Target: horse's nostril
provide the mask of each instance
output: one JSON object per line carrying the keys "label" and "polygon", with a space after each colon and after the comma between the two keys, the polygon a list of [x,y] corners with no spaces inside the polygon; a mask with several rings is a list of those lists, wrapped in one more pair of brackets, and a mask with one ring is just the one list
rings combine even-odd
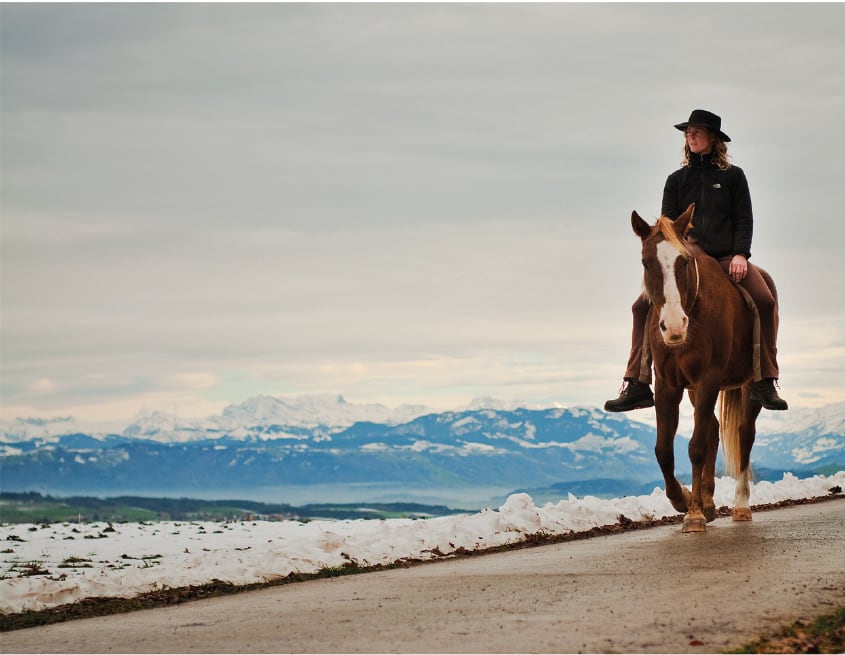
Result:
{"label": "horse's nostril", "polygon": [[660,321],[659,326],[660,330],[664,333],[667,329],[666,325],[664,321]]}

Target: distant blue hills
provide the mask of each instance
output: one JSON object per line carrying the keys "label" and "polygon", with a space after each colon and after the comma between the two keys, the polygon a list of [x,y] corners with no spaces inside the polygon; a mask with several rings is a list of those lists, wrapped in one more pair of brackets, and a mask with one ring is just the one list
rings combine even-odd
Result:
{"label": "distant blue hills", "polygon": [[[621,496],[648,493],[663,481],[654,456],[654,428],[620,415],[587,408],[561,409],[476,409],[425,414],[400,423],[358,421],[346,426],[288,425],[241,417],[238,429],[192,427],[191,438],[171,439],[166,426],[99,435],[78,432],[22,439],[6,433],[0,447],[0,491],[36,491],[58,495],[137,493],[147,490],[156,495],[218,492],[218,498],[237,492],[292,486],[378,484],[411,489],[442,489],[466,487],[493,487],[566,497],[567,492],[577,495]],[[751,457],[759,479],[780,479],[786,470],[798,475],[829,474],[845,468],[845,432],[842,428],[843,405],[835,405],[813,417],[760,434]],[[686,438],[676,438],[676,465],[679,478],[690,477]]]}

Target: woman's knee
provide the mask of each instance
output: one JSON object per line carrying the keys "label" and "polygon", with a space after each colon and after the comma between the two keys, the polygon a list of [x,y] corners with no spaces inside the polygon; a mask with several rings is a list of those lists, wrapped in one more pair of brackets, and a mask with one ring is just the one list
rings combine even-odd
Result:
{"label": "woman's knee", "polygon": [[749,267],[749,275],[743,283],[744,286],[751,296],[761,314],[767,314],[773,312],[776,306],[776,300],[772,292],[759,272]]}
{"label": "woman's knee", "polygon": [[749,285],[747,289],[761,314],[767,314],[775,311],[776,303],[774,296],[765,284],[760,285]]}

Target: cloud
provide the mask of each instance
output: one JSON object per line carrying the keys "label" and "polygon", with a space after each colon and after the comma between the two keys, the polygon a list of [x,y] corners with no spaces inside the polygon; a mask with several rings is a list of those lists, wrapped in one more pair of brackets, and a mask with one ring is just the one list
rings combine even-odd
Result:
{"label": "cloud", "polygon": [[32,393],[42,395],[51,393],[56,389],[56,385],[53,380],[46,378],[42,378],[37,380],[32,381],[27,387]]}
{"label": "cloud", "polygon": [[[781,290],[784,380],[795,380],[795,394],[829,399],[838,387],[824,363],[840,360],[835,340],[820,348],[807,338],[813,320],[841,332],[845,323],[838,285],[845,271],[836,249],[845,235],[833,201],[845,138],[835,128],[843,114],[842,72],[828,62],[843,60],[842,5],[738,4],[703,13],[698,5],[541,4],[2,5],[2,221],[2,413],[136,411],[153,403],[198,408],[242,400],[247,393],[341,392],[363,401],[444,402],[476,395],[539,397],[599,405],[617,386],[629,344],[630,305],[640,289],[639,253],[627,220],[632,209],[656,219],[663,182],[680,161],[680,135],[671,127],[697,106],[717,110],[733,139],[731,151],[750,179],[755,206],[754,260],[773,272]],[[705,57],[689,37],[692,22],[707,38]]]}

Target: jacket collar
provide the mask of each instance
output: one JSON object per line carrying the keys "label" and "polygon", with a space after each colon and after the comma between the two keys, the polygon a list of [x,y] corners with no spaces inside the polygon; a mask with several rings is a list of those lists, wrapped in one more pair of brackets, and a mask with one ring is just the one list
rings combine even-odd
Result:
{"label": "jacket collar", "polygon": [[712,164],[712,153],[704,154],[697,154],[690,151],[689,158],[689,166],[693,168],[701,168],[710,167]]}

